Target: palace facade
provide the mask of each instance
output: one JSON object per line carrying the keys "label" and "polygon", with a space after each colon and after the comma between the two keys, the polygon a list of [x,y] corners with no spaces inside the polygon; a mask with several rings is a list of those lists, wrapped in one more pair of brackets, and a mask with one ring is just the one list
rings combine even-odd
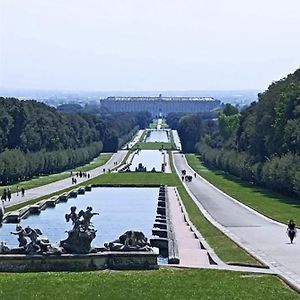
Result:
{"label": "palace facade", "polygon": [[220,107],[221,103],[220,100],[217,100],[211,97],[183,97],[179,96],[173,97],[162,97],[161,95],[157,97],[114,97],[109,97],[100,100],[100,105],[110,111],[115,112],[129,112],[146,111],[150,112],[154,116],[165,116],[171,112],[193,113],[202,112],[208,112]]}

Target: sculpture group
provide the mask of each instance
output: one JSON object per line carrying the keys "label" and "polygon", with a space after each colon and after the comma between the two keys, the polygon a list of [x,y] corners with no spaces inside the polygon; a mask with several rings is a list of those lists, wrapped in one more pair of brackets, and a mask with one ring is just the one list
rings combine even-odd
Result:
{"label": "sculpture group", "polygon": [[83,254],[91,252],[91,243],[96,236],[97,229],[96,231],[91,223],[91,218],[99,213],[92,212],[92,207],[88,206],[85,211],[81,210],[77,215],[76,211],[76,207],[72,205],[70,213],[65,215],[66,222],[72,221],[73,228],[68,232],[68,238],[60,242],[60,246],[68,253]]}
{"label": "sculpture group", "polygon": [[88,206],[85,211],[81,209],[77,214],[77,208],[72,206],[69,213],[65,214],[65,218],[66,222],[72,222],[72,226],[71,230],[67,231],[68,237],[64,240],[60,241],[57,245],[52,245],[48,239],[42,238],[42,233],[40,229],[28,227],[24,228],[20,225],[16,225],[16,231],[10,233],[18,237],[18,247],[10,248],[2,241],[0,245],[0,254],[24,254],[31,255],[40,254],[44,255],[77,254],[86,254],[99,251],[153,251],[145,236],[142,232],[129,230],[120,236],[117,240],[104,244],[104,247],[100,248],[92,248],[91,244],[96,235],[97,230],[94,227],[91,221],[93,217],[100,214],[94,212],[92,207]]}

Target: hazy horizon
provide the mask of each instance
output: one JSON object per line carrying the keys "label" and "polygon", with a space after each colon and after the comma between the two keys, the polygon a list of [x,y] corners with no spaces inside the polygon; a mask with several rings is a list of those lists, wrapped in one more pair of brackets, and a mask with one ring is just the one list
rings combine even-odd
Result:
{"label": "hazy horizon", "polygon": [[300,32],[300,1],[294,0],[285,3],[280,0],[251,1],[193,0],[143,0],[88,0],[83,2],[79,0],[28,0],[24,1],[12,0],[0,0],[0,89],[35,90],[78,92],[125,92],[138,91],[142,92],[157,91],[237,91],[248,90],[263,91],[272,83],[295,71],[299,66],[300,41],[298,37]]}

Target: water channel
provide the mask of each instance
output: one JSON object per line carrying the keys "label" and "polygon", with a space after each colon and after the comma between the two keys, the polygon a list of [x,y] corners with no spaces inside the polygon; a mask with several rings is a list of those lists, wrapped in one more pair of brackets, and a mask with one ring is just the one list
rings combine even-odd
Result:
{"label": "water channel", "polygon": [[165,143],[169,142],[169,140],[168,135],[166,130],[151,130],[150,129],[149,134],[146,139],[146,142],[165,142]]}
{"label": "water channel", "polygon": [[168,154],[164,151],[154,150],[140,150],[135,154],[131,163],[130,170],[133,171],[138,167],[139,163],[142,163],[143,166],[146,167],[146,171],[150,171],[154,168],[156,171],[160,172],[162,167],[162,163],[164,163],[165,159],[165,155],[167,155]]}
{"label": "water channel", "polygon": [[[21,220],[20,224],[23,228],[27,226],[34,228],[38,228],[43,232],[43,237],[47,237],[51,243],[55,243],[68,237],[65,231],[71,229],[72,224],[65,221],[65,214],[70,212],[70,206],[76,206],[78,213],[81,209],[85,210],[87,206],[92,206],[94,212],[98,212],[100,216],[94,216],[92,220],[94,227],[97,231],[96,237],[92,244],[95,246],[103,246],[104,243],[112,241],[116,239],[127,230],[131,230],[142,231],[150,239],[152,235],[152,229],[156,213],[159,188],[138,188],[120,187],[116,188],[106,187],[100,187],[98,188],[93,188],[91,192],[81,195],[76,198],[70,198],[67,202],[58,204],[53,208],[47,208],[38,215],[31,215],[27,218]],[[16,224],[8,224],[4,223],[0,229],[0,241],[5,241],[8,246],[18,246],[17,236],[9,234],[11,231],[15,231]]]}

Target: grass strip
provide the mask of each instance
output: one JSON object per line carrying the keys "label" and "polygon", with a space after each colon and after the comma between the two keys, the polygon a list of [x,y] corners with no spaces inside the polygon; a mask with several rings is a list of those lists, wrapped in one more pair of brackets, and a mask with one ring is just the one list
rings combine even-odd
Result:
{"label": "grass strip", "polygon": [[285,223],[290,219],[295,219],[296,224],[300,224],[300,202],[295,198],[284,196],[253,184],[244,181],[234,176],[219,170],[214,170],[206,168],[201,161],[201,157],[194,154],[188,154],[186,157],[189,164],[195,171],[211,183],[227,194],[246,205],[263,214],[271,218],[280,222]]}
{"label": "grass strip", "polygon": [[173,144],[169,142],[168,143],[164,142],[137,142],[132,149],[137,150],[135,149],[148,150],[162,150],[160,149],[167,150],[171,150],[175,149]]}
{"label": "grass strip", "polygon": [[285,285],[276,276],[216,270],[182,269],[163,268],[158,270],[148,271],[120,271],[70,272],[24,273],[0,273],[0,298],[4,300],[21,299],[28,299],[32,300],[39,299],[100,299],[166,299],[203,299],[201,300],[212,299],[230,300],[234,299],[255,300],[299,299],[299,295]]}

